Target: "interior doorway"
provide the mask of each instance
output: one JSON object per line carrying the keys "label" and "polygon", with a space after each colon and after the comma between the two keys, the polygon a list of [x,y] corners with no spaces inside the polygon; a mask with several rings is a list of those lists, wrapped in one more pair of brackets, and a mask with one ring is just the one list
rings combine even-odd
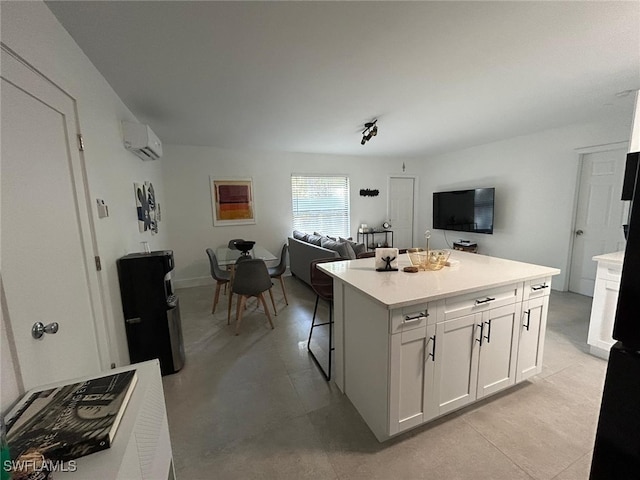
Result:
{"label": "interior doorway", "polygon": [[[2,282],[6,299],[4,322],[8,324],[16,354],[16,364],[25,390],[47,383],[94,373],[101,370],[101,353],[108,351],[102,316],[102,303],[94,257],[94,239],[87,199],[84,167],[77,144],[78,127],[75,100],[12,53],[3,48],[1,82],[2,167],[1,186],[2,218]],[[31,329],[38,322],[51,327],[36,340]]]}
{"label": "interior doorway", "polygon": [[399,248],[408,248],[413,247],[415,208],[415,188],[416,178],[411,176],[389,176],[388,203],[387,211],[394,239],[393,246]]}
{"label": "interior doorway", "polygon": [[622,226],[626,221],[628,210],[628,204],[620,199],[621,195],[627,149],[626,144],[617,143],[582,153],[577,202],[573,234],[573,244],[569,280],[569,291],[593,297],[597,264],[592,260],[592,256],[624,250],[625,242]]}

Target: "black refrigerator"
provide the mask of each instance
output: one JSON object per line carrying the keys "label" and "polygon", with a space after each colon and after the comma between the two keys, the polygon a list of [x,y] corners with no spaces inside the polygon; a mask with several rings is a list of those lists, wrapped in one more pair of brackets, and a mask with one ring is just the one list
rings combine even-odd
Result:
{"label": "black refrigerator", "polygon": [[611,348],[605,381],[591,467],[590,480],[615,480],[640,479],[640,182],[638,164],[638,152],[628,153],[623,191],[623,200],[632,200],[628,224],[625,228],[627,238],[617,307],[613,333],[613,338],[618,341]]}
{"label": "black refrigerator", "polygon": [[174,292],[172,281],[172,272],[174,267],[173,252],[168,250],[145,253],[131,253],[117,260],[117,265],[130,361],[134,363],[154,359],[159,360],[162,375],[172,374],[180,370],[184,363],[184,350],[181,325],[179,301]]}

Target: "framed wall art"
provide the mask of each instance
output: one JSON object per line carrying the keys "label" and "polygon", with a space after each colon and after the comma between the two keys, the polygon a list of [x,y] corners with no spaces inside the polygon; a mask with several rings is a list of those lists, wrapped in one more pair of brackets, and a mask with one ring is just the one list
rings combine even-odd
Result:
{"label": "framed wall art", "polygon": [[213,213],[213,226],[241,225],[256,224],[255,207],[252,180],[251,178],[235,179],[216,179],[210,177]]}
{"label": "framed wall art", "polygon": [[158,224],[160,217],[159,206],[156,201],[154,188],[151,182],[147,181],[143,182],[134,182],[134,188],[138,223],[140,234],[149,231],[153,234],[158,233]]}

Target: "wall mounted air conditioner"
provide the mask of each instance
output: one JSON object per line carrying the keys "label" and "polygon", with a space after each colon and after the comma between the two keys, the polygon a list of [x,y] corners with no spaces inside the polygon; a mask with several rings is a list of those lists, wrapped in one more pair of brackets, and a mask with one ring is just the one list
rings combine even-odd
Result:
{"label": "wall mounted air conditioner", "polygon": [[125,148],[131,151],[144,160],[154,160],[159,159],[162,155],[162,146],[161,142],[148,125],[130,122],[122,122],[123,128],[124,144]]}

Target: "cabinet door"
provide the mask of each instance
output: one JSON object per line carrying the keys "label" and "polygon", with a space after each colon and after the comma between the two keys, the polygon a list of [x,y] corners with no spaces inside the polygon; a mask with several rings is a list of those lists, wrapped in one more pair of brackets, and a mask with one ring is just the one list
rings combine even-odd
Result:
{"label": "cabinet door", "polygon": [[543,350],[549,297],[545,296],[532,299],[523,303],[522,312],[520,316],[519,335],[516,382],[522,381],[541,372],[542,366]]}
{"label": "cabinet door", "polygon": [[517,352],[518,336],[517,325],[521,304],[517,303],[483,312],[482,317],[483,325],[478,368],[478,384],[477,399],[491,394],[514,384],[516,380]]}
{"label": "cabinet door", "polygon": [[418,425],[434,417],[433,407],[435,403],[433,399],[433,387],[434,365],[433,351],[435,347],[435,325],[425,326],[421,328],[406,331],[391,336],[391,358],[390,385],[389,434],[393,435]]}
{"label": "cabinet door", "polygon": [[482,313],[476,313],[436,324],[435,381],[435,393],[437,401],[435,408],[438,414],[443,414],[457,409],[474,401],[477,395],[478,359],[480,344],[480,335],[482,323]]}

